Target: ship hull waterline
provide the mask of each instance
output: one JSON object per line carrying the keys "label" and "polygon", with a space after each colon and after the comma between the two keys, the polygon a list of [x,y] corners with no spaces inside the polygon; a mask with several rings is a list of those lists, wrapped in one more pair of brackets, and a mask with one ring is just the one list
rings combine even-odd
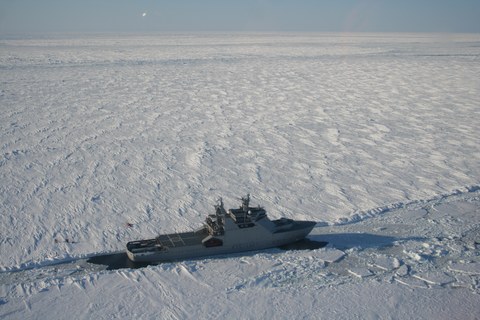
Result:
{"label": "ship hull waterline", "polygon": [[136,262],[145,262],[149,263],[175,261],[205,257],[219,255],[239,253],[260,250],[277,247],[293,243],[302,240],[309,234],[316,224],[316,222],[310,221],[302,221],[298,227],[291,231],[286,230],[282,232],[272,234],[266,238],[250,238],[246,237],[243,242],[236,242],[230,246],[227,239],[222,246],[206,247],[200,241],[196,244],[188,246],[183,246],[179,248],[169,248],[160,251],[152,249],[151,251],[137,252],[133,252],[127,249],[127,255],[130,260]]}

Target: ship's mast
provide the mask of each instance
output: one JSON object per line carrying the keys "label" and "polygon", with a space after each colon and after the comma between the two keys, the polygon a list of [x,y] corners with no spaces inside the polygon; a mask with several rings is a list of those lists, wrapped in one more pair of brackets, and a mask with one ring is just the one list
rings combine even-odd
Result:
{"label": "ship's mast", "polygon": [[244,210],[243,211],[247,212],[249,208],[250,196],[249,192],[246,196],[247,197],[242,197],[241,199],[242,203],[242,207],[240,207]]}
{"label": "ship's mast", "polygon": [[217,219],[220,217],[225,215],[226,211],[225,211],[222,197],[219,197],[217,200],[217,204],[213,207],[215,207],[215,211],[216,213]]}

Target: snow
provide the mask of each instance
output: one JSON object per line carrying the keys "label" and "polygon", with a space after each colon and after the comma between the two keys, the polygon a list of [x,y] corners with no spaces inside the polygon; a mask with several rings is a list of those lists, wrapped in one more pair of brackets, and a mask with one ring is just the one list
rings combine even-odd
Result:
{"label": "snow", "polygon": [[452,263],[449,267],[450,270],[457,272],[464,273],[475,274],[479,275],[480,273],[480,263],[476,262],[472,262],[474,263]]}
{"label": "snow", "polygon": [[321,252],[321,255],[317,256],[317,258],[326,262],[331,263],[336,262],[345,256],[345,253],[342,251],[334,248],[332,249],[326,248],[328,249],[320,249],[319,252]]}
{"label": "snow", "polygon": [[[70,35],[40,38],[0,39],[0,196],[1,205],[0,226],[0,317],[5,319],[132,318],[398,318],[475,319],[479,313],[480,141],[477,127],[480,122],[480,36],[475,34],[440,35],[436,34],[166,34],[158,35]],[[174,231],[184,231],[198,227],[218,196],[222,196],[227,207],[237,206],[237,197],[251,192],[254,202],[265,206],[270,216],[319,221],[309,240],[329,243],[325,248],[302,250],[270,250],[149,266],[114,270],[86,261],[89,256],[122,252],[127,241]]]}
{"label": "snow", "polygon": [[412,276],[416,278],[424,281],[429,284],[432,284],[445,285],[455,281],[453,277],[448,275],[442,271],[438,272],[429,272],[418,274]]}
{"label": "snow", "polygon": [[373,275],[373,274],[369,269],[365,268],[358,267],[354,267],[347,270],[354,275],[360,278],[367,277]]}

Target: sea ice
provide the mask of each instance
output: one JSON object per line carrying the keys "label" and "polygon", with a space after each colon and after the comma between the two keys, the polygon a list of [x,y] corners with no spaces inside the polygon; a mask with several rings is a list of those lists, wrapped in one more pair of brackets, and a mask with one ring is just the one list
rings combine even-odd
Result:
{"label": "sea ice", "polygon": [[316,259],[317,258],[326,262],[331,263],[336,262],[345,256],[345,252],[342,251],[334,248],[326,248],[324,249],[319,249],[319,254],[316,255]]}
{"label": "sea ice", "polygon": [[[65,319],[65,305],[77,318],[257,318],[284,319],[321,317],[326,318],[475,318],[480,304],[478,254],[480,152],[479,148],[480,42],[479,35],[396,34],[232,34],[69,35],[0,39],[0,200],[2,212],[0,216],[0,318]],[[250,191],[274,218],[283,216],[320,222],[310,238],[330,242],[330,247],[308,251],[269,251],[238,256],[164,264],[138,269],[109,270],[86,263],[86,256],[123,251],[126,241],[198,227],[218,195],[229,202]],[[412,277],[404,262],[423,280]]]}
{"label": "sea ice", "polygon": [[367,277],[373,275],[372,271],[367,268],[364,268],[358,267],[356,268],[349,268],[348,271],[355,276],[359,278],[362,278]]}
{"label": "sea ice", "polygon": [[455,262],[448,265],[448,268],[453,271],[461,273],[474,274],[480,274],[480,264],[479,262],[467,263],[461,263]]}
{"label": "sea ice", "polygon": [[428,271],[430,272],[421,273],[417,273],[413,274],[413,277],[424,281],[430,284],[443,285],[450,283],[456,280],[452,277],[446,274],[442,271]]}

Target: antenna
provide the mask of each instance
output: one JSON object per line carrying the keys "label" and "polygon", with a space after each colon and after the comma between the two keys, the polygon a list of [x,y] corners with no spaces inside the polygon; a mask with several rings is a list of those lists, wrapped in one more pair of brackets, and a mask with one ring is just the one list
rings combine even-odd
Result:
{"label": "antenna", "polygon": [[215,209],[215,213],[217,217],[218,220],[219,218],[219,217],[224,215],[225,213],[224,205],[222,197],[219,197],[217,200],[217,204],[214,205]]}
{"label": "antenna", "polygon": [[242,203],[242,207],[241,207],[244,211],[248,211],[250,199],[250,195],[249,192],[246,196],[241,198]]}

